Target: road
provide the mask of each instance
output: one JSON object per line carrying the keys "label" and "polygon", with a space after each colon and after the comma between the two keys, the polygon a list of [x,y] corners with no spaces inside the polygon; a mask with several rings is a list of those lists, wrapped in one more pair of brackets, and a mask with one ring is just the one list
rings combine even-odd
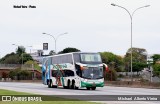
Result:
{"label": "road", "polygon": [[[47,86],[40,83],[27,83],[9,82],[0,82],[0,89],[5,89],[17,91],[24,92],[32,93],[36,94],[45,95],[160,95],[160,89],[152,89],[140,88],[136,88],[120,87],[106,86],[102,88],[97,88],[95,91],[83,89],[75,90],[70,89],[56,88],[48,88]],[[117,101],[101,101],[102,103],[113,104],[141,104],[142,102],[142,101]],[[143,101],[143,103],[144,104],[159,104],[160,102],[154,101]]]}

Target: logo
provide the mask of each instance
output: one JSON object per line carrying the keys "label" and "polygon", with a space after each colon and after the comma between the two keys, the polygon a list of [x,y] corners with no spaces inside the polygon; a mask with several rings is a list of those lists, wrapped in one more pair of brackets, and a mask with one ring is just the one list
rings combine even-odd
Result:
{"label": "logo", "polygon": [[2,96],[2,101],[11,101],[11,96]]}

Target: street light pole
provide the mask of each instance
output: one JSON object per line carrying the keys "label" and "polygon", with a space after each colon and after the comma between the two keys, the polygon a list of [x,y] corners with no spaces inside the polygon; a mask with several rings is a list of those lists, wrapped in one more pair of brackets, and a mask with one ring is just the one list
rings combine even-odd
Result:
{"label": "street light pole", "polygon": [[56,38],[52,35],[51,34],[43,33],[41,34],[45,34],[50,36],[54,39],[55,43],[55,53],[57,53],[57,48],[56,50],[57,46],[56,48],[57,44],[56,46],[57,42],[57,39],[61,36],[65,34],[69,34],[66,32],[65,33],[59,34]]}
{"label": "street light pole", "polygon": [[117,5],[113,3],[110,5],[115,6],[122,8],[122,9],[126,10],[130,17],[131,23],[131,81],[133,81],[133,77],[132,74],[133,76],[132,63],[132,59],[133,55],[132,48],[132,22],[134,13],[138,10],[145,7],[149,7],[151,5],[146,5],[138,8],[134,10],[132,14],[124,7]]}

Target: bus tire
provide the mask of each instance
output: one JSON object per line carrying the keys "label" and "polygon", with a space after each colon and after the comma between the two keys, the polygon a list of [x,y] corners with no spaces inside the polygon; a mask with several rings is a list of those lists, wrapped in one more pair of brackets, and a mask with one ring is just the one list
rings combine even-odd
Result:
{"label": "bus tire", "polygon": [[75,89],[78,90],[78,87],[75,86]]}
{"label": "bus tire", "polygon": [[73,80],[72,82],[71,89],[75,89],[75,81]]}
{"label": "bus tire", "polygon": [[70,80],[68,80],[67,84],[67,88],[70,89]]}
{"label": "bus tire", "polygon": [[90,87],[86,87],[88,91],[89,89],[90,91]]}
{"label": "bus tire", "polygon": [[97,88],[95,87],[90,88],[93,90],[94,90]]}
{"label": "bus tire", "polygon": [[49,84],[49,80],[47,78],[47,86]]}
{"label": "bus tire", "polygon": [[52,85],[52,88],[57,88],[57,86],[56,85]]}
{"label": "bus tire", "polygon": [[51,88],[51,83],[53,82],[49,81],[48,82],[48,88]]}
{"label": "bus tire", "polygon": [[68,86],[63,86],[64,89],[68,89]]}
{"label": "bus tire", "polygon": [[78,87],[76,87],[75,82],[76,81],[72,81],[72,85],[71,88],[74,89],[78,89]]}

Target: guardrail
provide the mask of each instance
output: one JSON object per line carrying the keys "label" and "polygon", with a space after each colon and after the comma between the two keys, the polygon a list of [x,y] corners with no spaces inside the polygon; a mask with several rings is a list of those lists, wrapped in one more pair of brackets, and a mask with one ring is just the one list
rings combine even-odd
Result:
{"label": "guardrail", "polygon": [[19,68],[27,70],[28,69],[29,70],[33,69],[33,66],[32,65],[28,65],[14,64],[0,64],[0,69],[14,69]]}
{"label": "guardrail", "polygon": [[19,64],[0,64],[0,69],[14,69],[22,66]]}

